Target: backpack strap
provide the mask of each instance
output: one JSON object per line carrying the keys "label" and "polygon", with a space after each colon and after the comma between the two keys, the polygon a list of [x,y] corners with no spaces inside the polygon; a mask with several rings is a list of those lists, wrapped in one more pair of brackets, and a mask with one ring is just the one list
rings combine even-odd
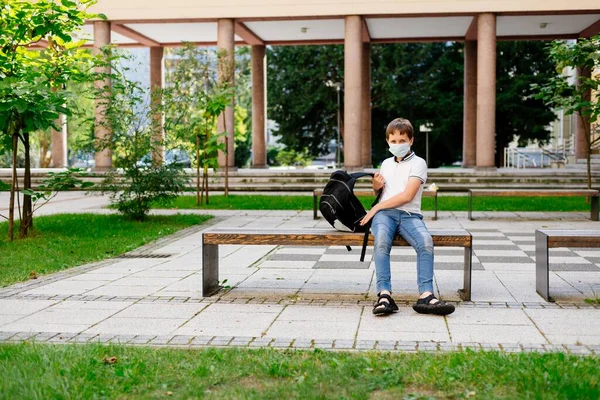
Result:
{"label": "backpack strap", "polygon": [[374,177],[374,173],[364,172],[357,172],[349,174],[354,180],[367,176]]}
{"label": "backpack strap", "polygon": [[[365,262],[364,261],[368,239],[370,232],[370,228],[372,224],[372,218],[368,223],[366,227],[363,242],[360,259],[361,262]],[[380,189],[375,200],[372,204],[372,207],[376,205],[379,201],[383,191],[384,190]]]}

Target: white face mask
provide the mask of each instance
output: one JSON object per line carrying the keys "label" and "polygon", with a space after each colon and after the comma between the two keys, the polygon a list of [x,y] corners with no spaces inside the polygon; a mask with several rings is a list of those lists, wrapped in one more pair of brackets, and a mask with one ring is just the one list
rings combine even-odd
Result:
{"label": "white face mask", "polygon": [[398,144],[390,144],[389,147],[389,151],[395,156],[401,159],[402,158],[410,151],[410,144],[408,143],[402,143]]}

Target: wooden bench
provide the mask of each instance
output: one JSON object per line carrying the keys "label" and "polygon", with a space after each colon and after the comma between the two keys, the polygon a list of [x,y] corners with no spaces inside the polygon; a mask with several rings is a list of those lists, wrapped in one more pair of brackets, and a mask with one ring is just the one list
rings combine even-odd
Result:
{"label": "wooden bench", "polygon": [[[278,245],[301,246],[329,246],[336,245],[361,247],[363,243],[364,233],[350,233],[337,231],[329,229],[285,230],[273,231],[238,229],[216,229],[207,231],[202,234],[203,274],[202,296],[210,296],[220,289],[218,276],[219,264],[218,245]],[[430,230],[435,247],[464,247],[464,267],[463,288],[458,291],[460,296],[464,300],[471,300],[472,245],[472,236],[467,230],[461,229],[451,230]],[[396,237],[393,242],[393,246],[410,246],[402,237]],[[369,239],[369,245],[373,245],[373,235]]]}
{"label": "wooden bench", "polygon": [[534,190],[516,189],[469,189],[468,194],[468,216],[469,220],[473,220],[472,213],[472,198],[478,196],[501,197],[513,196],[516,197],[586,197],[591,197],[591,212],[590,219],[594,221],[599,221],[599,190],[558,190],[538,189]]}
{"label": "wooden bench", "polygon": [[[433,220],[437,220],[438,216],[438,198],[437,191],[431,190],[425,190],[421,193],[423,197],[434,197],[434,206],[435,214]],[[313,194],[313,219],[318,219],[318,199],[323,193],[323,189],[314,189]],[[358,189],[354,190],[355,196],[374,196],[374,192],[370,189],[366,189],[362,190]]]}
{"label": "wooden bench", "polygon": [[570,248],[574,247],[579,248],[600,248],[600,231],[582,230],[550,230],[540,229],[535,231],[536,272],[536,292],[542,296],[547,301],[554,301],[549,295],[549,249],[552,248],[566,247]]}

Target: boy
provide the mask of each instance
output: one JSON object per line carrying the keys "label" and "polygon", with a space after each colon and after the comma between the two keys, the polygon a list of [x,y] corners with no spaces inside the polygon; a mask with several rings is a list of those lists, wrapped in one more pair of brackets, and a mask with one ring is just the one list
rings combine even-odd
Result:
{"label": "boy", "polygon": [[417,313],[444,315],[454,312],[454,306],[438,300],[433,293],[433,272],[434,250],[432,238],[422,220],[421,201],[423,186],[427,179],[427,166],[425,161],[410,150],[413,143],[413,128],[409,120],[398,118],[389,123],[386,130],[386,140],[389,146],[389,150],[394,156],[384,160],[379,173],[374,174],[373,189],[377,191],[383,188],[381,200],[361,221],[362,226],[373,218],[371,230],[374,236],[374,257],[376,271],[378,300],[372,312],[377,315],[391,314],[399,309],[391,296],[390,254],[392,241],[396,235],[401,235],[417,252],[417,277],[420,296],[413,308]]}

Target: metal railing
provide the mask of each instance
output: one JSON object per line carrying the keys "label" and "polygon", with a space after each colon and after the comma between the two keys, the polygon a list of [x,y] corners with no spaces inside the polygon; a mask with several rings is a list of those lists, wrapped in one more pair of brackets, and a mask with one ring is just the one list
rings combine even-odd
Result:
{"label": "metal railing", "polygon": [[504,167],[507,168],[540,168],[549,167],[553,164],[566,164],[568,152],[561,148],[555,149],[541,149],[505,148]]}

